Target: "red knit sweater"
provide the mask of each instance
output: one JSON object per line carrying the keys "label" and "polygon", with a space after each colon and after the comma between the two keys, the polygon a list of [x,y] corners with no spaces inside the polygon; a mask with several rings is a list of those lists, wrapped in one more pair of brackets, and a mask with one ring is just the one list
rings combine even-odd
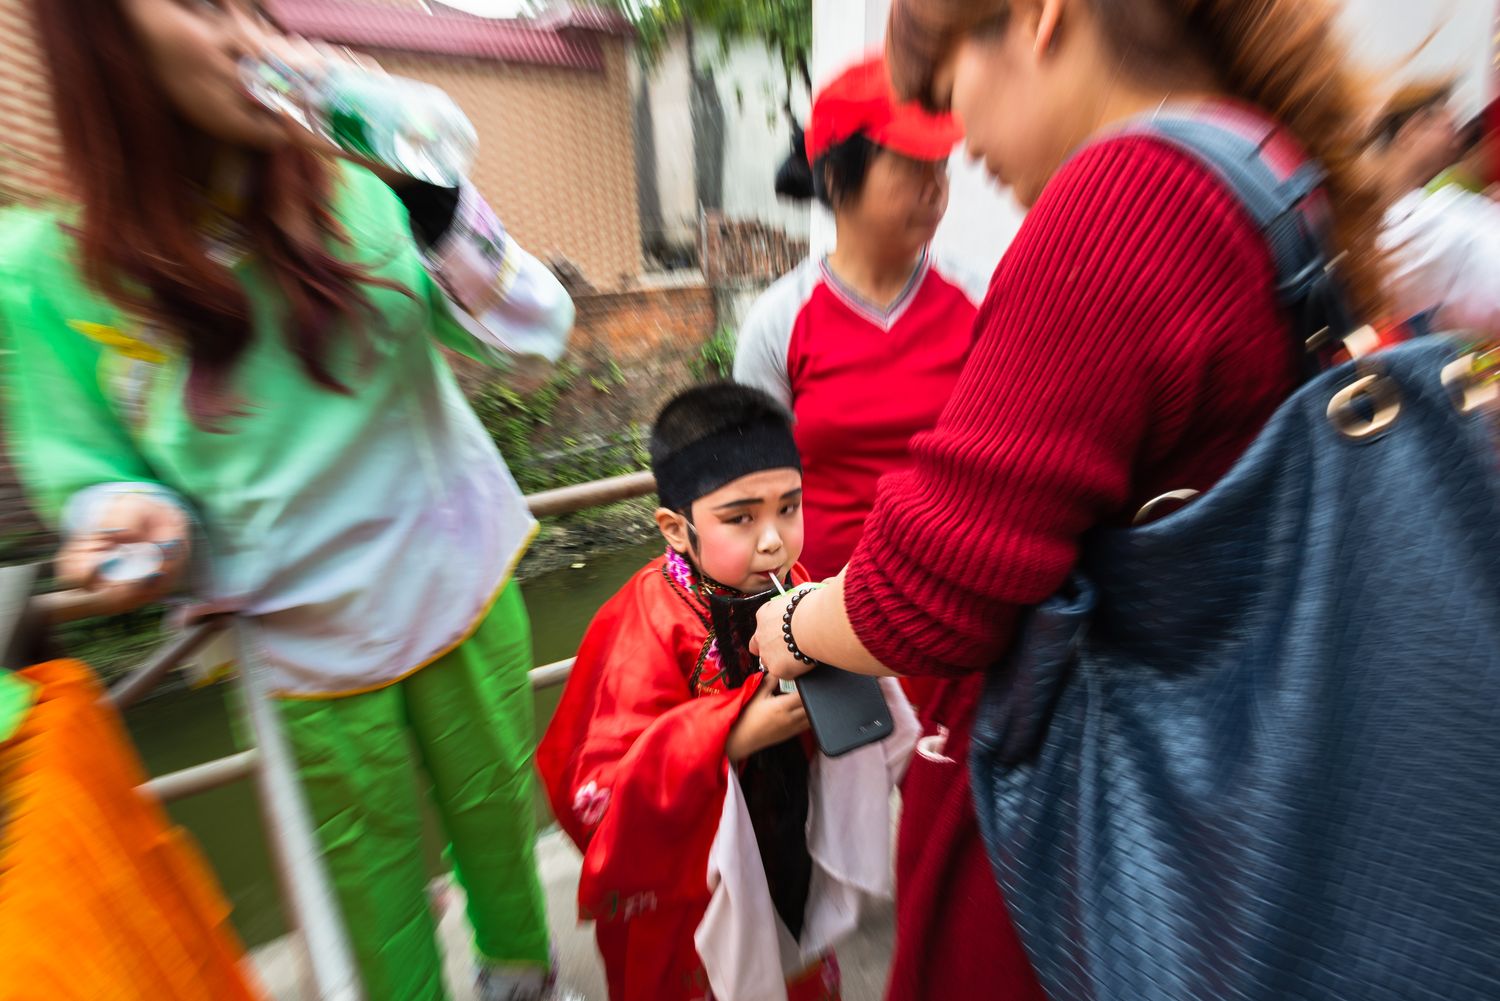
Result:
{"label": "red knit sweater", "polygon": [[1153,138],[1129,137],[1099,143],[1076,156],[1048,186],[1004,258],[979,317],[975,350],[936,429],[913,439],[914,470],[883,479],[873,513],[847,572],[846,604],[857,634],[872,654],[901,674],[957,676],[985,670],[1006,654],[1020,611],[1054,594],[1076,562],[1081,536],[1096,525],[1127,523],[1141,504],[1172,489],[1209,487],[1229,468],[1295,385],[1296,351],[1274,301],[1272,261],[1263,239],[1232,195],[1197,161]]}
{"label": "red knit sweater", "polygon": [[1108,140],[1078,154],[1050,183],[1002,262],[978,320],[978,338],[958,387],[935,430],[912,440],[913,471],[887,477],[847,573],[845,600],[856,631],[869,650],[900,673],[941,676],[923,713],[926,736],[906,778],[897,867],[897,934],[888,1001],[1043,1001],[990,872],[973,812],[967,769],[969,733],[985,670],[1003,659],[1021,610],[1054,594],[1076,562],[1080,538],[1094,526],[1127,522],[1145,501],[1175,488],[1207,488],[1229,468],[1295,384],[1297,349],[1275,306],[1270,253],[1248,216],[1205,167],[1163,143],[1139,137]]}

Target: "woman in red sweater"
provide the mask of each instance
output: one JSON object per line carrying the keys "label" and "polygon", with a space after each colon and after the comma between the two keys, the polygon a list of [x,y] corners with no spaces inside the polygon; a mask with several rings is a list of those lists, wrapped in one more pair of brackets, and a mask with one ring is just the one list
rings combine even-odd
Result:
{"label": "woman in red sweater", "polygon": [[[1178,488],[1206,489],[1232,465],[1297,382],[1298,350],[1276,302],[1270,251],[1235,197],[1196,161],[1155,139],[1109,135],[1121,123],[1182,101],[1226,117],[1269,118],[1284,127],[1272,156],[1316,156],[1326,165],[1347,283],[1361,313],[1378,313],[1377,202],[1351,175],[1358,121],[1355,94],[1327,0],[895,0],[889,57],[899,90],[959,114],[970,150],[1031,209],[980,310],[974,350],[936,429],[913,440],[914,469],[886,478],[855,555],[841,575],[803,600],[793,614],[794,642],[809,656],[863,673],[932,676],[942,679],[908,780],[898,857],[898,935],[889,996],[893,1001],[1040,998],[987,864],[971,801],[967,768],[969,733],[985,673],[1006,658],[1019,617],[1062,586],[1090,528],[1129,523],[1145,502]],[[780,678],[806,671],[782,640],[783,602],[765,608],[757,638],[761,661]]]}

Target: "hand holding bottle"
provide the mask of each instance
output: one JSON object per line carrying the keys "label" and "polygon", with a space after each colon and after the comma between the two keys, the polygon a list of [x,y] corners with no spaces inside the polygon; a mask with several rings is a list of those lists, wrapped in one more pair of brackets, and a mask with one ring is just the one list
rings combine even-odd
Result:
{"label": "hand holding bottle", "polygon": [[306,137],[328,150],[413,179],[443,187],[456,187],[471,167],[477,148],[477,134],[466,116],[448,94],[428,84],[387,74],[371,61],[292,37],[267,35],[260,55],[241,62],[241,79],[249,94],[269,109],[282,115]]}
{"label": "hand holding bottle", "polygon": [[177,505],[148,495],[126,493],[112,499],[102,508],[96,523],[74,533],[65,541],[55,559],[57,574],[63,585],[91,593],[96,598],[88,604],[94,614],[106,615],[129,611],[169,596],[180,584],[190,556],[190,525],[186,513]]}

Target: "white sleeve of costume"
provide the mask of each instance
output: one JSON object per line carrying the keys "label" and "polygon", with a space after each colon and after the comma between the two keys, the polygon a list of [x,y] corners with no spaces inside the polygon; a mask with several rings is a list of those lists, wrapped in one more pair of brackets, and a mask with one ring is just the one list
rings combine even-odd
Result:
{"label": "white sleeve of costume", "polygon": [[707,876],[712,897],[695,932],[695,944],[716,1001],[786,1001],[786,980],[780,936],[787,934],[772,901],[755,834],[735,769],[731,768],[720,823],[710,852]]}
{"label": "white sleeve of costume", "polygon": [[812,776],[807,842],[814,863],[808,911],[801,946],[803,958],[815,957],[832,948],[855,931],[868,902],[894,898],[893,830],[898,815],[892,797],[904,776],[922,728],[898,680],[884,677],[880,685],[894,722],[892,736],[834,759],[818,754]]}
{"label": "white sleeve of costume", "polygon": [[1434,310],[1437,328],[1500,332],[1500,205],[1488,197],[1450,187],[1432,193],[1412,192],[1389,211],[1381,241],[1391,260],[1390,289],[1400,318]]}
{"label": "white sleeve of costume", "polygon": [[893,898],[892,832],[896,817],[892,794],[903,777],[921,727],[897,680],[880,679],[894,724],[892,736],[834,759],[818,754],[812,762],[807,840],[813,868],[802,940],[794,944],[775,911],[743,793],[732,768],[720,823],[710,854],[708,879],[712,897],[694,937],[716,1001],[785,1001],[785,979],[802,972],[856,931],[867,903]]}
{"label": "white sleeve of costume", "polygon": [[808,260],[781,278],[756,300],[742,322],[738,332],[733,372],[734,381],[762,390],[791,411],[794,405],[788,362],[791,337],[798,316],[817,283],[819,272],[816,262]]}
{"label": "white sleeve of costume", "polygon": [[542,263],[519,246],[469,181],[462,182],[460,200],[450,226],[425,254],[427,268],[449,301],[453,317],[476,341],[491,349],[518,356],[535,355],[556,363],[564,352],[575,321],[575,306],[561,283]]}

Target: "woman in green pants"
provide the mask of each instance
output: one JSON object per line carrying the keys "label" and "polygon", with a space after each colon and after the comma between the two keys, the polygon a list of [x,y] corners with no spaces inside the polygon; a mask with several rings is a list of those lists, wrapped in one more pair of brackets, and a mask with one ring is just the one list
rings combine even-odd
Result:
{"label": "woman in green pants", "polygon": [[[11,212],[0,221],[0,313],[9,440],[35,506],[62,529],[61,572],[122,610],[186,587],[203,610],[235,613],[252,654],[270,671],[370,998],[406,1001],[444,995],[421,848],[420,797],[429,785],[469,901],[483,998],[541,998],[549,988],[549,934],[533,857],[530,639],[524,605],[511,574],[537,527],[496,449],[462,396],[439,348],[495,359],[508,334],[564,333],[573,307],[554,278],[505,236],[472,189],[437,189],[329,157],[247,96],[237,64],[281,40],[253,0],[36,0],[34,10],[47,57],[75,207]],[[453,232],[492,235],[493,281],[479,294],[444,271]],[[147,548],[161,567],[145,579],[111,580],[111,559]]]}

